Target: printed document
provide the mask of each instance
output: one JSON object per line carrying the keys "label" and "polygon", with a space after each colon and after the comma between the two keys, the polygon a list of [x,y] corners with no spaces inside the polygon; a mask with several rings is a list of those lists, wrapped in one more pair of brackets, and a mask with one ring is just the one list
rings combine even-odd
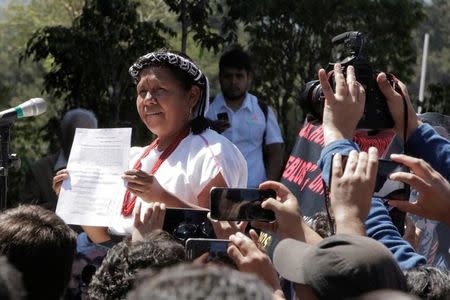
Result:
{"label": "printed document", "polygon": [[84,129],[77,127],[67,167],[69,178],[63,182],[59,196],[56,213],[68,224],[95,226],[108,226],[114,221],[114,217],[122,204],[125,187],[124,181],[121,177],[128,167],[129,153],[131,141],[131,128]]}

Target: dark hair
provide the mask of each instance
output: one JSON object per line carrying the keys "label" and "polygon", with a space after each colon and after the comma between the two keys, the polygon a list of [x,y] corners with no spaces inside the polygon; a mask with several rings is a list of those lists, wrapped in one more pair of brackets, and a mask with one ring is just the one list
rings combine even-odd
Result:
{"label": "dark hair", "polygon": [[222,73],[225,68],[234,68],[240,70],[245,70],[249,74],[252,70],[252,66],[250,56],[238,46],[237,46],[232,49],[224,53],[221,57],[219,63],[219,72]]}
{"label": "dark hair", "polygon": [[148,272],[145,278],[141,278],[138,285],[128,296],[127,300],[162,299],[230,299],[272,299],[272,293],[268,287],[258,278],[254,275],[240,272],[224,266],[185,264],[181,264],[173,267],[163,269],[159,272],[155,273]]}
{"label": "dark hair", "polygon": [[23,286],[21,273],[15,269],[8,261],[6,257],[2,256],[0,259],[0,299],[5,300],[19,300],[24,299],[26,294]]}
{"label": "dark hair", "polygon": [[61,133],[61,143],[64,154],[68,160],[76,129],[77,128],[98,128],[98,123],[97,118],[93,112],[89,110],[81,108],[77,108],[68,111],[64,116],[61,121],[60,127]]}
{"label": "dark hair", "polygon": [[109,250],[101,265],[93,277],[88,289],[88,293],[91,299],[125,299],[127,294],[132,287],[139,270],[150,268],[157,270],[161,268],[179,263],[185,261],[185,254],[184,247],[174,240],[167,232],[158,230],[147,236],[145,240],[134,243],[125,242],[121,242]]}
{"label": "dark hair", "polygon": [[435,267],[429,266],[423,266],[404,271],[405,276],[407,281],[407,289],[409,293],[417,296],[423,299],[446,300],[450,300],[450,277],[447,271]]}
{"label": "dark hair", "polygon": [[189,124],[193,134],[199,134],[201,133],[210,126],[210,122],[204,117],[205,110],[209,100],[209,83],[206,76],[201,72],[197,65],[193,62],[191,58],[185,54],[177,51],[170,51],[165,49],[161,49],[138,58],[136,62],[130,67],[129,72],[135,82],[138,83],[140,78],[140,74],[144,69],[151,68],[164,68],[170,70],[176,79],[186,91],[190,90],[195,85],[199,87],[201,92],[200,97],[196,105],[196,114]]}
{"label": "dark hair", "polygon": [[9,209],[0,214],[0,254],[7,256],[10,262],[22,273],[25,287],[28,295],[26,299],[60,299],[64,293],[69,281],[76,248],[76,234],[53,212],[36,205],[23,205],[16,208]]}

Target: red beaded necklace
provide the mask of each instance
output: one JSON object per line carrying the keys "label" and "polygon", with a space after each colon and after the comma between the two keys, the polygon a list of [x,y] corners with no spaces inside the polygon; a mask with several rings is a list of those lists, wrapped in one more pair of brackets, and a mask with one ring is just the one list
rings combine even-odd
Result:
{"label": "red beaded necklace", "polygon": [[[165,149],[156,162],[152,168],[149,173],[150,175],[154,175],[157,171],[161,165],[173,152],[177,147],[182,140],[189,134],[189,130],[185,130],[180,133],[174,141]],[[125,193],[121,212],[123,216],[129,216],[133,211],[136,201],[137,196],[132,194],[128,189]],[[159,145],[159,138],[155,139],[145,150],[141,156],[136,162],[132,168],[140,170],[142,166],[142,159],[146,157],[149,153]]]}

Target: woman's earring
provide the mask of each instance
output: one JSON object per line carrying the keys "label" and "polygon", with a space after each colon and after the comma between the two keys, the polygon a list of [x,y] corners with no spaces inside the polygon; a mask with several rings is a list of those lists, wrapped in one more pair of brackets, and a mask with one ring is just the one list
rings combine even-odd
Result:
{"label": "woman's earring", "polygon": [[189,109],[188,116],[188,120],[191,120],[192,118],[192,113],[193,107],[190,107]]}

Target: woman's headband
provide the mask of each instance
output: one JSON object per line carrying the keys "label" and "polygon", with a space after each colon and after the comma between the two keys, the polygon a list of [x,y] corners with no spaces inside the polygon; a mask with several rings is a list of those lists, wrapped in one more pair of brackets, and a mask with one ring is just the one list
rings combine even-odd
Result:
{"label": "woman's headband", "polygon": [[186,73],[194,82],[197,85],[202,89],[202,92],[199,101],[194,108],[195,116],[204,116],[209,107],[209,83],[208,79],[194,63],[188,59],[175,53],[162,51],[155,51],[157,52],[152,52],[140,57],[128,70],[136,85],[139,81],[139,75],[142,70],[149,67],[167,64],[177,68]]}

